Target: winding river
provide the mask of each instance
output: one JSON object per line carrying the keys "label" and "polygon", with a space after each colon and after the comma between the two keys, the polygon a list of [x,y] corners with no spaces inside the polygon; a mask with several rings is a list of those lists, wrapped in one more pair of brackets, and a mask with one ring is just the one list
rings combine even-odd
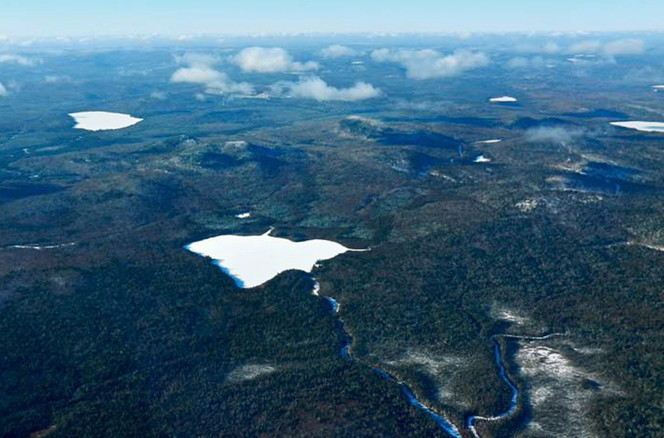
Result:
{"label": "winding river", "polygon": [[[463,438],[457,427],[443,416],[437,413],[420,401],[409,386],[405,382],[398,380],[395,376],[380,368],[366,365],[366,366],[383,379],[398,385],[410,405],[416,408],[432,418],[441,429],[450,436],[454,438]],[[357,360],[352,356],[351,349],[353,340],[351,335],[346,331],[343,319],[339,317],[340,309],[340,305],[334,298],[328,297],[323,297],[330,305],[332,314],[337,316],[336,320],[337,326],[342,338],[341,344],[340,355],[347,360]],[[318,282],[314,280],[315,284],[311,294],[319,296],[320,286]]]}
{"label": "winding river", "polygon": [[[491,336],[494,348],[494,359],[498,369],[500,379],[508,386],[512,394],[509,407],[502,413],[489,417],[476,415],[468,417],[465,425],[475,438],[481,438],[475,427],[477,421],[484,421],[488,422],[497,421],[507,418],[514,414],[518,408],[520,393],[517,387],[510,379],[503,361],[500,339],[540,341],[563,335],[563,333],[554,333],[542,336],[533,336],[502,334]],[[395,376],[380,368],[366,365],[383,379],[398,385],[409,404],[429,416],[445,433],[454,438],[463,438],[458,428],[446,418],[421,402],[410,387],[404,382],[399,380]],[[335,298],[320,295],[320,284],[314,279],[313,295],[322,297],[329,303],[332,314],[337,316],[336,325],[342,337],[340,355],[347,360],[357,360],[352,356],[351,349],[353,341],[352,336],[347,332],[343,319],[339,316],[340,310],[340,304]]]}
{"label": "winding river", "polygon": [[[239,287],[249,289],[265,283],[283,271],[295,269],[311,273],[319,261],[331,259],[340,254],[350,251],[367,251],[349,249],[335,242],[323,240],[312,240],[301,242],[294,242],[284,238],[272,237],[270,229],[266,234],[254,236],[223,235],[188,244],[184,248],[201,256],[212,258],[219,267],[234,280]],[[517,412],[520,394],[517,387],[510,379],[503,362],[500,339],[543,340],[563,334],[556,333],[545,336],[536,337],[502,334],[491,336],[494,346],[494,359],[499,372],[499,376],[511,391],[511,400],[508,409],[504,412],[495,416],[488,417],[476,415],[468,417],[464,426],[477,438],[481,438],[474,427],[478,421],[498,421],[506,418]],[[448,435],[454,438],[463,438],[459,429],[443,415],[439,414],[419,400],[412,389],[405,383],[383,369],[364,364],[383,379],[398,385],[409,404],[429,416]],[[346,329],[344,321],[340,316],[340,303],[333,298],[320,295],[320,283],[311,275],[313,283],[312,294],[326,300],[335,318],[335,327],[341,335],[341,347],[339,353],[345,360],[361,362],[352,355],[353,339]],[[19,245],[14,248],[48,249],[61,246],[33,246]],[[459,149],[459,154],[463,156],[463,145]],[[257,258],[263,263],[258,263],[261,269],[257,269]]]}
{"label": "winding river", "polygon": [[509,417],[517,411],[518,407],[520,393],[517,387],[510,379],[507,373],[502,357],[502,353],[499,338],[519,340],[546,340],[558,336],[565,335],[561,333],[553,333],[545,336],[529,336],[502,334],[494,335],[491,339],[494,344],[494,359],[499,371],[499,376],[509,388],[512,393],[509,408],[502,413],[494,416],[488,417],[475,415],[467,418],[466,422],[466,426],[471,432],[475,438],[481,438],[475,427],[476,421],[484,421],[489,422],[498,421]]}

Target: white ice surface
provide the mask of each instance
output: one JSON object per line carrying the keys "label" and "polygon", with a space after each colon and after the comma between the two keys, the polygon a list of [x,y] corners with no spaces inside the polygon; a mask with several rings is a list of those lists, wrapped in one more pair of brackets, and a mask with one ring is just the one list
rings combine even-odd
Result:
{"label": "white ice surface", "polygon": [[91,131],[114,130],[126,128],[134,125],[142,121],[144,119],[133,117],[127,114],[115,113],[100,111],[89,111],[87,112],[82,112],[72,113],[68,114],[76,121],[75,129],[79,129]]}
{"label": "white ice surface", "polygon": [[625,121],[623,122],[611,122],[610,121],[611,125],[646,132],[659,132],[664,133],[664,122],[637,121]]}
{"label": "white ice surface", "polygon": [[502,139],[490,139],[488,140],[478,141],[475,143],[482,144],[494,144],[502,142]]}
{"label": "white ice surface", "polygon": [[252,288],[263,284],[285,271],[290,270],[299,270],[307,272],[311,272],[318,261],[331,259],[350,250],[339,243],[319,239],[300,242],[294,242],[284,238],[272,237],[267,233],[262,235],[246,236],[224,235],[207,239],[187,245],[186,249],[199,255],[212,258],[219,267],[236,281],[237,285],[242,288]]}
{"label": "white ice surface", "polygon": [[495,97],[490,99],[489,98],[490,102],[497,103],[516,102],[517,102],[517,99],[513,97],[509,96],[502,96],[500,97]]}

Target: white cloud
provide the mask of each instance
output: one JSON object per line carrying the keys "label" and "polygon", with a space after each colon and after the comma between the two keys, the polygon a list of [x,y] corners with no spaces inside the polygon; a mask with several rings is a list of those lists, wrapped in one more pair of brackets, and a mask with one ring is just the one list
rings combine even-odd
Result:
{"label": "white cloud", "polygon": [[8,91],[4,85],[0,82],[0,97],[5,97],[9,95]]}
{"label": "white cloud", "polygon": [[643,41],[639,39],[622,39],[618,40],[614,40],[603,44],[596,40],[589,40],[576,43],[571,46],[568,51],[577,54],[602,54],[609,57],[622,55],[639,54],[643,53],[645,49],[645,45]]}
{"label": "white cloud", "polygon": [[539,43],[529,43],[527,42],[519,44],[515,47],[515,51],[521,53],[537,54],[544,53],[552,54],[561,52],[561,47],[556,41],[550,41],[543,44]]}
{"label": "white cloud", "polygon": [[208,84],[220,80],[224,77],[223,73],[207,66],[190,66],[192,67],[179,68],[171,77],[171,82],[179,83]]}
{"label": "white cloud", "polygon": [[226,73],[216,70],[213,66],[218,60],[216,57],[198,54],[186,54],[176,58],[179,64],[188,64],[175,71],[171,77],[171,82],[176,83],[181,83],[200,84],[206,86],[206,92],[210,94],[225,94],[229,93],[250,94],[254,92],[252,85],[245,82],[238,83],[231,80]]}
{"label": "white cloud", "polygon": [[21,55],[11,54],[0,54],[0,63],[10,63],[18,65],[27,67],[31,67],[41,63],[41,60],[36,58],[29,58]]}
{"label": "white cloud", "polygon": [[514,57],[509,60],[506,65],[509,68],[513,69],[528,68],[531,66],[530,59],[525,57]]}
{"label": "white cloud", "polygon": [[187,54],[175,56],[176,62],[181,65],[186,66],[175,71],[171,77],[171,82],[178,83],[189,83],[206,85],[213,82],[218,81],[223,79],[225,75],[222,72],[215,70],[214,65],[218,63],[219,59],[211,55],[192,53],[185,53]]}
{"label": "white cloud", "polygon": [[371,56],[374,61],[381,62],[392,62],[400,64],[405,68],[409,78],[421,80],[425,79],[449,77],[458,75],[468,70],[485,66],[489,64],[489,59],[483,52],[472,52],[464,50],[459,50],[450,55],[443,55],[436,51],[428,49],[420,50],[406,50],[392,51],[388,49],[380,49],[372,52]]}
{"label": "white cloud", "polygon": [[207,87],[205,91],[209,94],[237,94],[250,95],[254,94],[254,89],[252,85],[246,82],[234,82],[224,73],[222,73],[222,77],[218,80],[206,84]]}
{"label": "white cloud", "polygon": [[645,49],[645,46],[643,41],[639,39],[622,39],[609,42],[604,47],[604,53],[609,56],[639,54],[643,53]]}
{"label": "white cloud", "polygon": [[512,58],[507,62],[506,66],[511,69],[532,68],[541,68],[546,65],[546,61],[543,57],[539,56],[535,56],[530,58],[526,57],[516,57]]}
{"label": "white cloud", "polygon": [[354,86],[347,88],[339,88],[328,85],[325,81],[318,77],[312,76],[313,77],[302,78],[297,82],[281,82],[273,85],[272,90],[273,94],[282,95],[287,94],[293,97],[312,99],[319,101],[357,101],[374,98],[382,95],[381,91],[372,85],[365,82],[357,82]]}
{"label": "white cloud", "polygon": [[569,47],[568,51],[575,54],[593,54],[599,52],[602,46],[600,42],[596,40],[588,40],[584,41],[578,42]]}
{"label": "white cloud", "polygon": [[340,45],[332,45],[321,50],[321,55],[326,58],[335,58],[350,57],[358,55],[357,51],[349,47]]}
{"label": "white cloud", "polygon": [[212,66],[220,62],[219,58],[213,55],[197,53],[189,52],[182,55],[175,55],[175,59],[177,63],[181,65],[202,66]]}
{"label": "white cloud", "polygon": [[163,100],[167,99],[168,96],[167,93],[159,91],[154,91],[150,94],[150,98],[158,100]]}
{"label": "white cloud", "polygon": [[562,127],[538,127],[534,128],[528,129],[525,134],[527,141],[535,143],[556,143],[567,144],[579,137],[583,136],[584,132],[578,129],[569,129]]}
{"label": "white cloud", "polygon": [[293,72],[301,72],[315,70],[319,67],[318,63],[314,62],[301,63],[293,60],[292,56],[282,48],[274,48],[250,47],[243,50],[230,59],[245,72],[266,73]]}
{"label": "white cloud", "polygon": [[62,83],[72,82],[72,79],[68,76],[50,75],[46,75],[44,78],[44,82],[49,84]]}

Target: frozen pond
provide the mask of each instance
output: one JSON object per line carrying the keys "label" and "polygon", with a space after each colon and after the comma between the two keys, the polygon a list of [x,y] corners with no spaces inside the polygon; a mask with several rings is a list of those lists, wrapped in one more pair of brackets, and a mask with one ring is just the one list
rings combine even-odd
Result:
{"label": "frozen pond", "polygon": [[664,133],[664,122],[635,121],[626,121],[624,122],[611,122],[610,121],[611,125],[646,132],[655,132]]}
{"label": "frozen pond", "polygon": [[490,139],[488,140],[478,141],[475,143],[482,144],[494,144],[502,142],[502,139]]}
{"label": "frozen pond", "polygon": [[100,111],[89,111],[87,112],[82,112],[72,113],[68,114],[76,121],[75,129],[79,129],[91,131],[114,130],[126,128],[134,125],[142,121],[142,118],[137,118],[127,114],[115,113]]}
{"label": "frozen pond", "polygon": [[[270,236],[271,230],[264,234],[257,236],[222,235],[188,245],[184,248],[199,255],[212,258],[219,267],[236,281],[237,285],[242,288],[251,288],[263,284],[284,271],[294,269],[311,272],[318,261],[330,259],[349,251],[367,251],[349,249],[338,243],[326,240],[312,240],[300,242],[294,242],[287,239]],[[383,379],[398,385],[410,404],[432,418],[446,434],[455,438],[462,437],[457,427],[445,418],[421,402],[407,384],[380,368],[369,367]],[[342,338],[339,353],[345,360],[357,361],[351,351],[353,339],[346,330],[344,322],[340,317],[341,305],[336,299],[328,296],[322,296],[329,303],[332,314],[337,317],[336,326],[341,333]],[[252,379],[276,370],[270,366],[249,365],[241,367],[233,371],[227,379],[233,382]],[[312,294],[320,297],[320,284],[314,279]]]}
{"label": "frozen pond", "polygon": [[319,239],[300,242],[296,242],[283,238],[274,237],[270,235],[271,230],[264,234],[251,236],[224,235],[207,239],[187,245],[185,249],[202,256],[210,258],[242,288],[252,288],[263,284],[285,271],[290,270],[300,270],[310,273],[318,261],[327,260],[349,251],[358,251],[349,249],[338,243]]}
{"label": "frozen pond", "polygon": [[493,103],[510,103],[517,102],[517,99],[513,97],[509,96],[500,96],[502,97],[498,97],[490,98],[489,101]]}

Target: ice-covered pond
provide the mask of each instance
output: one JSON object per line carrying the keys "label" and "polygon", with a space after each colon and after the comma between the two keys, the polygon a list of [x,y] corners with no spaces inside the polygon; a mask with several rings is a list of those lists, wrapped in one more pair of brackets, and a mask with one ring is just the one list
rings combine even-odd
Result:
{"label": "ice-covered pond", "polygon": [[502,96],[498,97],[494,97],[489,99],[490,102],[495,103],[512,103],[517,102],[517,99],[513,97],[509,96]]}
{"label": "ice-covered pond", "polygon": [[101,111],[88,111],[84,112],[71,113],[69,115],[76,121],[75,129],[79,129],[91,131],[114,130],[126,128],[134,125],[142,121],[143,119],[126,114]]}
{"label": "ice-covered pond", "polygon": [[623,122],[611,122],[610,121],[611,125],[629,129],[634,129],[639,131],[648,132],[655,132],[664,133],[664,122],[638,121],[625,121]]}
{"label": "ice-covered pond", "polygon": [[222,235],[189,244],[184,248],[201,256],[210,258],[242,288],[252,288],[262,285],[286,270],[300,270],[310,273],[319,261],[328,260],[349,251],[360,251],[350,249],[336,242],[318,239],[299,242],[295,242],[288,239],[270,236],[271,230],[264,234],[247,236],[235,235]]}

